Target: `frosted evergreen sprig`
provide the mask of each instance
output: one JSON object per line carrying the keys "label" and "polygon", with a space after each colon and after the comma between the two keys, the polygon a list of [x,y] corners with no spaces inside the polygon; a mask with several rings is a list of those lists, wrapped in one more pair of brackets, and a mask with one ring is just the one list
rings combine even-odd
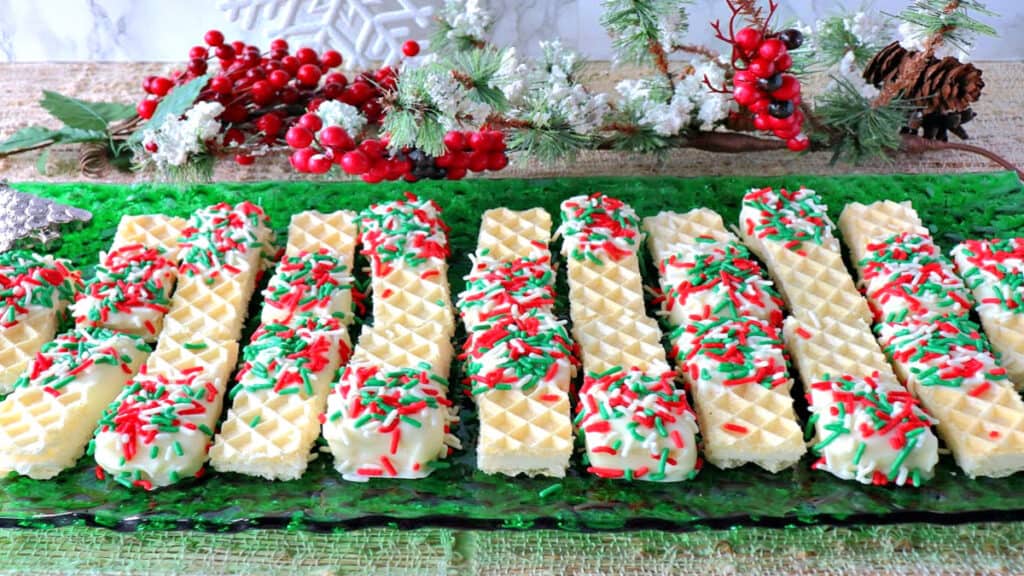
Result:
{"label": "frosted evergreen sprig", "polygon": [[481,0],[445,0],[444,4],[437,19],[437,26],[431,40],[431,45],[439,54],[446,55],[482,47],[487,43],[485,39],[493,25],[494,20],[492,15],[481,6]]}
{"label": "frosted evergreen sprig", "polygon": [[685,8],[690,2],[686,0],[602,0],[601,4],[603,11],[601,22],[612,38],[612,44],[618,59],[625,62],[653,66],[663,73],[667,73],[666,55],[674,50],[675,46],[682,44],[688,22]]}
{"label": "frosted evergreen sprig", "polygon": [[[929,50],[947,43],[967,54],[972,46],[974,37],[978,35],[996,36],[997,32],[994,28],[976,19],[971,13],[987,16],[999,16],[987,8],[984,3],[974,0],[916,0],[896,16],[901,20],[900,31],[904,38],[902,42],[905,48]],[[907,43],[920,45],[908,47]]]}

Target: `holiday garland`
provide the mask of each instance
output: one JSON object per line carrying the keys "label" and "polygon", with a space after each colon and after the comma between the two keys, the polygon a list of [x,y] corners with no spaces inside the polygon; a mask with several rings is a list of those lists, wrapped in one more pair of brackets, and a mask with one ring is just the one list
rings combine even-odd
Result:
{"label": "holiday garland", "polygon": [[[951,132],[963,139],[984,85],[981,70],[964,60],[975,36],[996,34],[975,15],[993,16],[980,1],[970,0],[917,0],[894,17],[860,13],[830,17],[812,27],[777,28],[777,0],[724,0],[731,16],[710,25],[726,51],[686,43],[688,16],[683,0],[602,0],[602,24],[610,35],[618,60],[641,66],[643,75],[621,81],[610,95],[587,88],[587,62],[556,39],[542,42],[538,59],[524,59],[514,48],[494,46],[487,40],[493,19],[476,0],[445,0],[431,44],[432,54],[420,56],[420,46],[412,40],[401,47],[408,60],[398,66],[347,74],[335,70],[344,63],[338,51],[292,50],[285,40],[274,40],[266,50],[239,41],[229,42],[215,29],[189,51],[187,66],[167,76],[148,76],[141,85],[146,96],[135,106],[88,102],[45,91],[41,105],[65,124],[57,130],[32,125],[0,142],[0,156],[63,143],[84,143],[82,169],[94,170],[97,150],[120,165],[153,166],[166,178],[208,177],[214,157],[231,156],[243,166],[276,151],[288,151],[292,167],[300,173],[325,174],[334,169],[372,183],[387,180],[460,179],[470,172],[501,171],[509,163],[508,151],[543,162],[568,157],[583,149],[610,149],[649,153],[678,147],[731,153],[778,149],[831,151],[834,159],[853,161],[950,148],[979,154],[1024,176],[1024,172],[990,150],[946,140]],[[825,92],[813,98],[802,93],[801,73],[826,72],[833,78]]]}

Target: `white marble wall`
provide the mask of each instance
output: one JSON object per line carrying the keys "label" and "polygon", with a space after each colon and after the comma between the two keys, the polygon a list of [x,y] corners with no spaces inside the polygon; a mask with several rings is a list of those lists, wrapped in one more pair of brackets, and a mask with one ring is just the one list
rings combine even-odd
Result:
{"label": "white marble wall", "polygon": [[[167,0],[0,0],[0,61],[105,60],[179,61],[184,59],[190,46],[199,42],[205,30],[218,27],[230,38],[240,38],[265,45],[272,26],[257,22],[252,30],[243,29],[241,19],[232,22],[219,5],[239,1],[260,3],[270,10],[285,10],[296,4],[325,9],[344,5],[345,0]],[[498,16],[494,31],[497,43],[513,43],[528,52],[534,52],[537,41],[559,36],[594,59],[607,59],[610,54],[608,38],[599,24],[600,0],[483,0]],[[1002,33],[999,39],[982,38],[973,56],[977,59],[1024,59],[1024,0],[989,0],[988,6],[1002,15],[990,21]],[[831,12],[837,5],[858,6],[865,4],[862,0],[792,0],[784,3],[783,18],[796,17],[808,22]],[[702,23],[725,14],[722,0],[696,0],[691,10],[691,37],[694,42],[714,44],[709,27]],[[909,0],[876,0],[873,7],[889,12],[899,11]],[[369,0],[365,3],[404,3],[419,6],[440,4],[442,0]],[[423,36],[423,31],[410,31],[412,37]]]}

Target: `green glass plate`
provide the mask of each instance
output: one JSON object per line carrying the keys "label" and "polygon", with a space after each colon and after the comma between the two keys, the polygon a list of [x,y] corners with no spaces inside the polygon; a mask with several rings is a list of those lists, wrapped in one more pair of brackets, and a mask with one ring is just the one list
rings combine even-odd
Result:
{"label": "green glass plate", "polygon": [[[577,457],[565,480],[490,477],[475,470],[476,418],[470,401],[459,390],[452,391],[462,407],[462,423],[456,428],[464,446],[447,467],[420,481],[373,480],[364,484],[340,481],[326,453],[312,463],[305,477],[295,482],[272,482],[231,474],[209,473],[203,478],[151,493],[127,489],[109,480],[97,480],[89,457],[50,482],[13,477],[0,482],[0,525],[37,527],[76,522],[119,528],[182,528],[228,530],[255,527],[288,527],[315,530],[339,530],[379,525],[417,526],[438,525],[472,528],[535,527],[594,530],[655,528],[681,530],[702,526],[764,525],[773,526],[806,523],[958,522],[1024,518],[1024,474],[1004,479],[966,479],[944,455],[934,478],[920,489],[864,486],[809,470],[809,454],[796,468],[773,475],[750,466],[726,471],[707,466],[693,481],[674,484],[628,483],[598,479],[583,473]],[[642,216],[665,210],[684,211],[704,205],[719,211],[728,222],[736,222],[741,195],[752,186],[809,186],[819,191],[831,206],[833,217],[849,201],[911,200],[944,249],[961,239],[1024,233],[1024,189],[1011,173],[961,175],[732,178],[606,178],[534,180],[476,180],[413,185],[416,193],[438,200],[450,225],[453,254],[451,272],[453,291],[461,290],[483,210],[502,205],[519,209],[541,205],[556,216],[559,202],[570,195],[601,190],[631,203]],[[221,183],[180,188],[169,185],[18,184],[19,189],[94,211],[95,220],[86,228],[68,233],[56,252],[90,272],[100,250],[108,247],[121,214],[160,213],[185,216],[198,207],[221,201],[250,200],[264,205],[278,231],[284,233],[290,214],[303,210],[361,209],[371,202],[397,198],[409,185],[318,182],[293,183]]]}

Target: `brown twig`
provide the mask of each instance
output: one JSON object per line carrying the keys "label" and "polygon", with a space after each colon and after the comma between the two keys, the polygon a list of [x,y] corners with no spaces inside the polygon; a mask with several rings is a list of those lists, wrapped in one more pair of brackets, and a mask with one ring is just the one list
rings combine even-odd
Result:
{"label": "brown twig", "polygon": [[677,44],[672,46],[672,50],[697,55],[703,56],[713,61],[717,61],[719,54],[711,49],[701,45],[691,44]]}
{"label": "brown twig", "polygon": [[12,150],[4,152],[0,152],[0,158],[3,158],[27,152],[44,148],[55,144],[55,140],[50,140],[31,146]]}
{"label": "brown twig", "polygon": [[900,151],[909,154],[921,154],[932,151],[953,150],[966,152],[984,157],[996,164],[1010,171],[1015,172],[1020,179],[1024,180],[1024,169],[1018,167],[1005,158],[987,149],[974,145],[958,142],[950,142],[928,139],[915,135],[903,134]]}
{"label": "brown twig", "polygon": [[759,138],[751,135],[727,132],[698,132],[688,138],[680,145],[683,147],[722,153],[739,153],[765,151],[780,150],[786,149],[787,145],[784,140]]}

